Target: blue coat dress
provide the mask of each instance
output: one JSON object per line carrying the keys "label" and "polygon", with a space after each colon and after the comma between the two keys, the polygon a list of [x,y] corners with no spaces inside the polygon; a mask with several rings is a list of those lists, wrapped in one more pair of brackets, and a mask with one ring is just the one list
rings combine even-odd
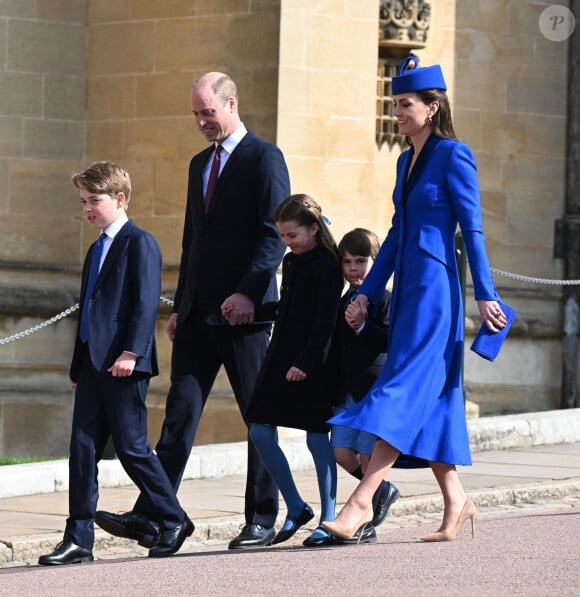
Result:
{"label": "blue coat dress", "polygon": [[431,461],[462,465],[472,464],[464,408],[461,373],[463,346],[463,307],[455,250],[455,233],[459,223],[466,246],[476,299],[495,300],[499,298],[494,285],[485,246],[475,161],[469,148],[459,141],[439,138],[432,134],[420,153],[408,181],[407,174],[413,150],[404,151],[397,162],[397,180],[393,195],[395,210],[391,227],[374,264],[359,292],[369,297],[371,307],[378,302],[390,277],[394,273],[389,332],[389,349],[385,366],[365,398],[351,409],[330,419],[330,423],[358,428],[378,436],[402,452]]}

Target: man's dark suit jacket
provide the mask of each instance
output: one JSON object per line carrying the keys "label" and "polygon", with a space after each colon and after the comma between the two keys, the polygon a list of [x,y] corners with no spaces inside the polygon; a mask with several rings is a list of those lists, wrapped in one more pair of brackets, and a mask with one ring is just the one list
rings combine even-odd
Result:
{"label": "man's dark suit jacket", "polygon": [[242,293],[254,301],[256,308],[256,319],[260,320],[261,305],[278,302],[278,294],[275,273],[282,259],[284,248],[271,215],[276,205],[290,193],[289,175],[282,153],[276,146],[260,139],[248,131],[229,157],[219,177],[207,215],[203,211],[202,171],[213,150],[213,145],[193,157],[190,164],[188,194],[184,228],[179,280],[174,301],[174,312],[178,312],[178,321],[182,322],[190,315],[195,296],[201,317],[210,325],[225,325],[220,308],[224,299],[236,292]]}
{"label": "man's dark suit jacket", "polygon": [[[125,350],[138,355],[135,370],[151,376],[158,375],[157,353],[154,334],[161,292],[161,253],[155,238],[129,220],[115,236],[101,268],[91,297],[85,297],[88,276],[94,244],[89,249],[83,267],[81,289],[81,312],[84,300],[91,300],[88,315],[89,338],[88,347],[93,366],[100,372],[105,372]],[[77,331],[77,337],[70,370],[70,379],[77,380],[81,363],[82,347]]]}

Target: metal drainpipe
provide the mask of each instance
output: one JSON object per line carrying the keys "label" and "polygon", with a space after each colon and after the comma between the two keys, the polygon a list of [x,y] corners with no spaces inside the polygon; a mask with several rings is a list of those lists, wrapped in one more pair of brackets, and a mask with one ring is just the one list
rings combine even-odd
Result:
{"label": "metal drainpipe", "polygon": [[[580,279],[580,30],[580,0],[571,0],[570,9],[576,17],[576,30],[568,40],[567,151],[566,167],[565,212],[564,218],[556,222],[555,249],[555,256],[564,259],[565,271],[565,279]],[[563,355],[561,401],[561,408],[575,408],[577,404],[577,387],[578,353],[580,329],[580,285],[568,285],[563,288]]]}

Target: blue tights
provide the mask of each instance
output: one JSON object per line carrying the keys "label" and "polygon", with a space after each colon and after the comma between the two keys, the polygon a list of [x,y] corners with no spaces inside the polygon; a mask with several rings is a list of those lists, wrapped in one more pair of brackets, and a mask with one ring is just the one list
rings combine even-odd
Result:
{"label": "blue tights", "polygon": [[[249,431],[251,440],[258,451],[266,468],[276,483],[286,503],[289,518],[297,518],[301,513],[305,503],[301,497],[295,484],[287,459],[277,442],[276,427],[259,423],[251,423]],[[337,472],[335,458],[329,441],[328,434],[322,433],[307,432],[307,446],[312,455],[316,470],[321,502],[321,521],[333,521],[335,516],[337,480]]]}

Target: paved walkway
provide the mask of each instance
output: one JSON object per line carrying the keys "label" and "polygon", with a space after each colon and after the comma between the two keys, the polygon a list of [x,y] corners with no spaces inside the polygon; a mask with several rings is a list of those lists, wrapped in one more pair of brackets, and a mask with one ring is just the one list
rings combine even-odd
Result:
{"label": "paved walkway", "polygon": [[[544,444],[473,452],[473,467],[461,467],[460,472],[464,485],[479,507],[533,503],[549,500],[558,500],[566,496],[580,496],[580,438],[570,443]],[[0,567],[36,563],[38,556],[49,551],[62,537],[68,506],[68,491],[54,491],[0,498]],[[216,474],[211,477],[184,480],[179,491],[181,503],[197,526],[190,540],[190,546],[201,542],[207,544],[224,543],[236,535],[243,521],[244,474]],[[401,497],[392,508],[387,524],[397,526],[397,517],[417,517],[436,527],[442,508],[442,501],[430,469],[400,470],[394,469],[388,478],[400,488]],[[133,485],[101,487],[99,508],[115,512],[129,510],[138,494]],[[104,558],[127,551],[139,555],[148,553],[133,542],[112,537],[98,529],[95,551],[96,558]],[[297,485],[304,498],[319,514],[320,504],[314,470],[298,470],[295,475]],[[563,441],[577,433],[580,408],[566,415],[567,424],[560,424],[556,433],[551,417],[544,417],[549,434],[561,434]],[[244,462],[244,444],[230,444],[226,446],[204,446],[202,451],[224,455],[222,451],[230,452],[230,460],[239,455]],[[354,488],[356,481],[345,473],[339,472],[338,501],[340,506]],[[303,443],[300,437],[285,442],[291,462],[299,469],[305,453],[293,454],[292,450]],[[41,480],[39,465],[21,465],[27,472],[28,485]],[[1,471],[12,467],[0,467],[0,489],[6,494],[10,490],[8,473]],[[497,429],[504,429],[505,417],[498,417]],[[520,443],[529,444],[530,433],[524,437],[520,432]],[[111,477],[103,473],[102,484],[111,485]],[[104,463],[104,469],[119,467],[117,462]],[[277,523],[282,522],[285,513],[282,509]],[[64,462],[44,466],[64,467]],[[491,442],[484,432],[482,442]],[[316,518],[308,528],[315,528]],[[12,493],[17,493],[17,487],[12,486]],[[570,424],[575,428],[570,436]]]}

